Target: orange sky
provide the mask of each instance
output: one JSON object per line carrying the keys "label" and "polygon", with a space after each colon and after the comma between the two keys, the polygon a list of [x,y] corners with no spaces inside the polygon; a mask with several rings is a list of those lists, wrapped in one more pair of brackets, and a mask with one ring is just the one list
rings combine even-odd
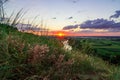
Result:
{"label": "orange sky", "polygon": [[[104,33],[100,32],[95,33],[97,32],[74,32],[68,31],[64,31],[60,30],[62,31],[49,31],[48,33],[46,32],[42,33],[44,35],[48,34],[48,35],[52,36],[50,35],[55,36],[61,35],[64,36],[120,36],[120,32],[102,32]],[[41,33],[42,32],[38,32],[28,31],[28,33],[32,33],[36,35],[41,35]]]}

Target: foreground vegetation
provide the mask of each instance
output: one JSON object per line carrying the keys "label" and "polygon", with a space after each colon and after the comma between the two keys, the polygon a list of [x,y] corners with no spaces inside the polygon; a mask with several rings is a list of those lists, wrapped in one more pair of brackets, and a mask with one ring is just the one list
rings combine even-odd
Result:
{"label": "foreground vegetation", "polygon": [[60,41],[54,38],[50,38],[41,36],[41,37],[31,34],[18,32],[17,29],[14,28],[10,26],[4,24],[0,24],[0,80],[119,80],[120,78],[120,70],[119,66],[110,65],[108,62],[106,62],[99,58],[95,57],[91,55],[85,54],[85,51],[90,52],[92,52],[93,51],[89,48],[85,48],[85,46],[81,46],[83,47],[81,50],[73,49],[73,51],[69,52],[64,51],[62,48],[63,45],[62,45]]}

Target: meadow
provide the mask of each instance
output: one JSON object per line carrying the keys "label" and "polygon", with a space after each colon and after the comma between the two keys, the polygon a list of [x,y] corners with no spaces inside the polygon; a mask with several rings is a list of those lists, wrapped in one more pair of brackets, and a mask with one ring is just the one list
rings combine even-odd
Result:
{"label": "meadow", "polygon": [[[83,39],[70,39],[69,42],[70,44],[73,48],[73,50],[69,52],[64,50],[63,51],[63,46],[60,40],[56,38],[52,38],[44,36],[39,36],[27,33],[19,32],[18,33],[17,29],[11,26],[4,24],[0,24],[0,80],[119,80],[120,78],[120,69],[119,65],[110,64],[109,62],[105,61],[100,58],[91,54],[95,52],[93,48],[101,47],[101,45],[99,44],[95,45],[97,43],[101,43],[97,40],[96,41],[95,39],[96,43],[93,40]],[[108,44],[107,40],[105,41],[102,40],[100,41],[105,43],[106,44]],[[115,46],[115,44],[114,43],[114,47],[118,46],[117,41]],[[108,49],[107,45],[104,47]],[[90,45],[89,43],[88,41],[90,41]],[[109,47],[113,48],[112,46]]]}
{"label": "meadow", "polygon": [[69,41],[71,41],[71,45],[72,45],[77,48],[74,49],[78,49],[82,51],[83,51],[82,47],[89,49],[89,48],[91,49],[86,52],[84,53],[88,53],[90,55],[96,56],[102,58],[102,59],[114,64],[118,65],[119,63],[120,65],[120,38],[118,37],[94,37],[82,38],[78,37],[80,38],[72,38],[74,39]]}

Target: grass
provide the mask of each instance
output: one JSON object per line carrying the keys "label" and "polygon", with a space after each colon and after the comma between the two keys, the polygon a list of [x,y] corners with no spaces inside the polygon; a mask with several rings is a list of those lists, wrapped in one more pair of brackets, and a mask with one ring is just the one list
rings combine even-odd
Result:
{"label": "grass", "polygon": [[[23,33],[19,32],[14,28],[11,26],[6,25],[4,24],[0,24],[0,80],[119,80],[120,73],[120,69],[119,66],[115,66],[108,63],[97,57],[88,55],[89,54],[84,54],[86,49],[86,51],[90,51],[90,50],[89,46],[83,46],[80,50],[76,49],[72,50],[71,52],[67,52],[62,49],[62,45],[60,41],[54,38],[50,38],[43,36],[38,36],[31,34],[27,33]],[[83,44],[81,45],[87,45],[87,43],[84,44],[85,40],[79,42]],[[79,45],[74,48],[79,48],[80,45]],[[81,50],[84,49],[83,51]]]}
{"label": "grass", "polygon": [[107,38],[105,39],[83,39],[79,38],[81,39],[72,39],[74,40],[74,44],[72,40],[70,40],[72,46],[73,44],[74,48],[84,52],[85,53],[89,54],[90,55],[94,55],[104,59],[105,60],[106,60],[112,63],[116,64],[120,64],[120,58],[119,60],[120,54],[120,43],[119,38],[117,39],[112,38],[112,39]]}

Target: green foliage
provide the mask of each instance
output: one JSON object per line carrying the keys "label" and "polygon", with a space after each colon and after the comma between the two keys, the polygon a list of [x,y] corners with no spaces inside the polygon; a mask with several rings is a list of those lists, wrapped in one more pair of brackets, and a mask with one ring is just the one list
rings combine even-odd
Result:
{"label": "green foliage", "polygon": [[115,70],[112,71],[114,71],[111,76],[110,79],[111,80],[119,80],[120,78],[120,66],[116,68],[112,68]]}
{"label": "green foliage", "polygon": [[[42,80],[71,80],[115,80],[113,79],[119,80],[119,71],[116,70],[119,69],[111,65],[96,57],[81,53],[84,52],[85,54],[85,51],[90,53],[89,49],[91,49],[91,45],[89,46],[85,46],[89,43],[84,40],[80,41],[80,43],[81,44],[77,45],[76,49],[78,48],[81,50],[74,50],[70,52],[65,52],[67,51],[62,50],[62,46],[59,40],[53,38],[49,38],[44,36],[38,36],[31,34],[18,32],[18,31],[10,26],[4,24],[0,24],[0,80]],[[73,47],[75,43],[73,43]],[[83,48],[83,52],[82,50]]]}
{"label": "green foliage", "polygon": [[92,53],[92,55],[95,54],[95,50],[92,46],[86,38],[86,40],[84,39],[71,39],[70,41],[70,45],[74,47],[73,48],[76,50],[80,50],[82,53],[86,53],[91,55]]}
{"label": "green foliage", "polygon": [[76,51],[77,50],[78,50],[82,52],[83,53],[87,53],[89,55],[93,55],[101,58],[108,61],[108,62],[116,64],[120,64],[120,44],[119,39],[113,39],[115,38],[111,39],[87,39],[80,38],[76,39],[71,39],[70,41],[70,45],[72,45]]}

